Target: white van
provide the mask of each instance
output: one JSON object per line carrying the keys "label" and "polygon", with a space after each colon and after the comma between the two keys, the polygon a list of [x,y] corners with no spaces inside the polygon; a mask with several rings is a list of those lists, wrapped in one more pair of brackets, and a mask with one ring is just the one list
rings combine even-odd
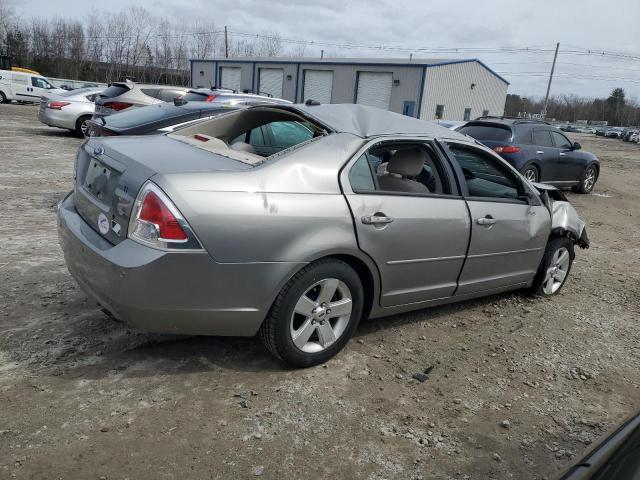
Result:
{"label": "white van", "polygon": [[5,70],[0,70],[0,103],[7,103],[14,100],[24,102],[39,102],[41,96],[53,93],[63,93],[65,90],[54,87],[47,79],[39,75],[28,73]]}

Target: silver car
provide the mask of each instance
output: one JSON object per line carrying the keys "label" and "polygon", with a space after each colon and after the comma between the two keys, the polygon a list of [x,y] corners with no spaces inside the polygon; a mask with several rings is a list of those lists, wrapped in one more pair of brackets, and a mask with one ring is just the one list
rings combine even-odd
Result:
{"label": "silver car", "polygon": [[91,119],[94,112],[94,101],[97,95],[104,90],[104,87],[89,87],[70,91],[65,93],[57,94],[50,94],[41,98],[38,116],[39,121],[46,125],[70,130],[79,136],[85,136],[88,126],[87,122]]}
{"label": "silver car", "polygon": [[[269,350],[289,365],[303,367],[325,362],[344,347],[362,318],[374,318],[526,287],[539,295],[556,295],[565,283],[574,257],[574,245],[588,247],[585,226],[560,191],[550,187],[532,185],[496,154],[467,136],[417,119],[361,105],[279,105],[242,108],[161,136],[89,138],[78,150],[74,190],[58,205],[59,235],[68,268],[83,290],[111,315],[143,330],[189,334],[251,336],[258,333]],[[264,126],[274,136],[278,151],[260,154],[258,148],[264,141]]]}
{"label": "silver car", "polygon": [[185,87],[161,85],[138,84],[129,80],[122,82],[113,82],[95,99],[95,110],[93,118],[98,119],[124,110],[166,102],[172,101],[176,98],[182,97],[189,90]]}

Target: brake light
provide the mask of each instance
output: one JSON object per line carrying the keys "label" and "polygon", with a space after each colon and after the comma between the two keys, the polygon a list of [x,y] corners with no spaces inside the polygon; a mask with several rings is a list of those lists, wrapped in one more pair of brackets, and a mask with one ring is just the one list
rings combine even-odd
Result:
{"label": "brake light", "polygon": [[212,102],[220,95],[214,94],[210,94],[212,95],[208,95],[205,101],[206,102]]}
{"label": "brake light", "polygon": [[521,151],[521,147],[511,146],[499,146],[494,148],[494,151],[498,153],[502,153],[507,154],[516,153]]}
{"label": "brake light", "polygon": [[186,221],[164,192],[151,182],[147,182],[141,190],[136,199],[129,226],[129,238],[152,247],[164,250],[201,250],[202,248]]}
{"label": "brake light", "polygon": [[53,109],[56,110],[60,110],[65,106],[69,105],[70,103],[71,102],[57,101],[52,101],[47,103],[47,108]]}
{"label": "brake light", "polygon": [[112,102],[107,102],[102,105],[104,108],[108,108],[116,111],[120,111],[130,107],[132,105],[131,103],[114,101]]}

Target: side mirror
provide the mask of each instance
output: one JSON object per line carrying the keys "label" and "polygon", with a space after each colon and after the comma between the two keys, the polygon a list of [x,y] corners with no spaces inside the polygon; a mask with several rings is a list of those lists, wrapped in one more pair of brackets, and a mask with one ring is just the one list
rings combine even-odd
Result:
{"label": "side mirror", "polygon": [[580,150],[581,148],[581,147],[580,143],[576,142],[573,145],[573,150]]}

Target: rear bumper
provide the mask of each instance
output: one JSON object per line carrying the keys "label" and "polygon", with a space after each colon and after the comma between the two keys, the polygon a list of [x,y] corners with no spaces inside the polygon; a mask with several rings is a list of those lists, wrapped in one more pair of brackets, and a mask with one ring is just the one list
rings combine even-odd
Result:
{"label": "rear bumper", "polygon": [[169,253],[147,247],[127,239],[114,246],[103,238],[82,219],[75,209],[72,193],[58,204],[58,229],[60,242],[68,269],[84,292],[117,318],[141,330],[179,334],[253,336],[258,330],[280,288],[303,264],[276,262],[272,263],[230,264],[217,263],[206,253]]}
{"label": "rear bumper", "polygon": [[38,120],[46,125],[54,127],[69,129],[75,129],[75,117],[72,117],[61,110],[56,110],[44,107],[46,108],[40,108],[38,114]]}

